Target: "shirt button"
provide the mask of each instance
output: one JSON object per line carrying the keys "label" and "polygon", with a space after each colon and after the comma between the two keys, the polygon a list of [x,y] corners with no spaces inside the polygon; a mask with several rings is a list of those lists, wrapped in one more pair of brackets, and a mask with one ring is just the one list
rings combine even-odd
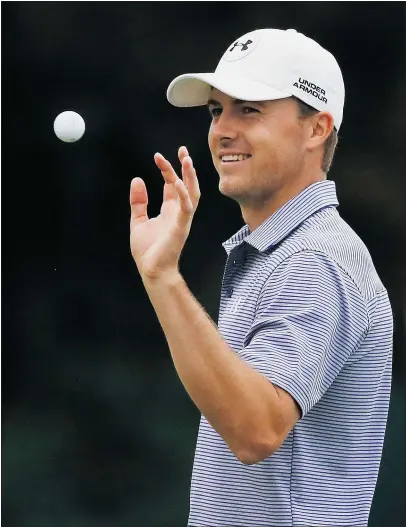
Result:
{"label": "shirt button", "polygon": [[228,291],[228,297],[231,297],[233,294],[233,288],[229,288]]}
{"label": "shirt button", "polygon": [[234,268],[237,264],[236,265],[236,260],[233,260],[232,266],[233,264]]}

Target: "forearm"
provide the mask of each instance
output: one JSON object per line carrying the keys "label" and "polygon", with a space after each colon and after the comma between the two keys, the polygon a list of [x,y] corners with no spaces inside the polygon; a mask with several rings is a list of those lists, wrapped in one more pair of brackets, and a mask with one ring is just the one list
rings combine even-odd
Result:
{"label": "forearm", "polygon": [[279,418],[278,393],[268,380],[238,357],[223,339],[215,325],[191,293],[180,274],[175,274],[169,279],[144,280],[145,287],[166,337],[175,367],[180,378],[191,398],[202,413],[240,459],[248,460],[256,457],[257,452],[269,450],[276,439],[273,435],[273,422]]}

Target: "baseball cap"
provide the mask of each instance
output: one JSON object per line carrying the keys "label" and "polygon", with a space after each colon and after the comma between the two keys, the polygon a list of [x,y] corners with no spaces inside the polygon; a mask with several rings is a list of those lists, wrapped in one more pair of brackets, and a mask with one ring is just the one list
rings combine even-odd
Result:
{"label": "baseball cap", "polygon": [[328,111],[333,117],[337,132],[342,122],[345,91],[341,70],[334,56],[315,41],[293,29],[282,30],[274,29],[259,29],[244,35],[233,42],[224,53],[214,72],[206,73],[189,73],[178,76],[170,84],[167,91],[167,97],[170,103],[178,107],[189,107],[206,105],[210,97],[211,89],[215,88],[233,98],[245,101],[261,101],[281,99],[294,96],[319,111]]}

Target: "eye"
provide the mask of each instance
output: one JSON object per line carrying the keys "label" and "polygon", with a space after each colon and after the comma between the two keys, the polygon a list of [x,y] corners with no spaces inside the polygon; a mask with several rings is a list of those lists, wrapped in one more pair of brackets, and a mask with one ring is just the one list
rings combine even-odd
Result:
{"label": "eye", "polygon": [[221,115],[222,109],[219,107],[212,107],[214,108],[210,108],[209,111],[211,115],[213,118],[218,117]]}
{"label": "eye", "polygon": [[255,108],[248,106],[243,106],[242,108],[242,112],[246,114],[253,113],[259,113],[259,110]]}

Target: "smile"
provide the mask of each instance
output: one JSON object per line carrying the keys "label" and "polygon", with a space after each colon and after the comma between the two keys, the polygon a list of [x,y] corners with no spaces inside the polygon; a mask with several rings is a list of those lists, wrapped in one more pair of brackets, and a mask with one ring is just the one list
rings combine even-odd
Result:
{"label": "smile", "polygon": [[221,156],[221,161],[224,163],[232,163],[245,161],[247,159],[251,157],[251,155],[247,154],[237,154],[235,155],[225,155]]}

